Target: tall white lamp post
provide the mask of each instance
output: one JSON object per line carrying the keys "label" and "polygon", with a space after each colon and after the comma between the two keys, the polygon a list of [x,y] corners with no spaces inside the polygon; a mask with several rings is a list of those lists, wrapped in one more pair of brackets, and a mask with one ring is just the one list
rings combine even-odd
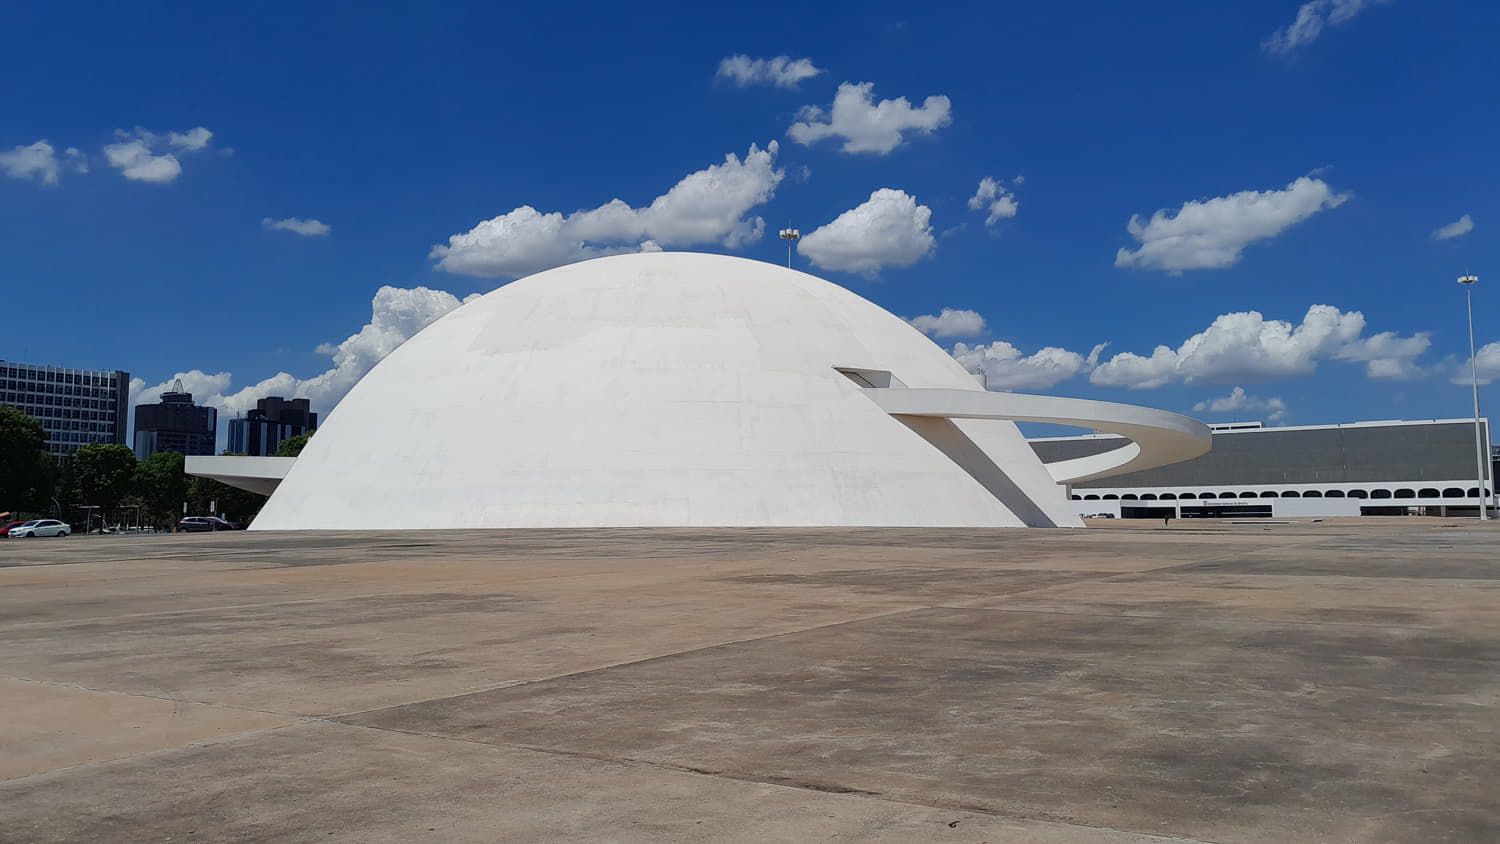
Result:
{"label": "tall white lamp post", "polygon": [[1485,453],[1481,425],[1477,385],[1477,360],[1475,353],[1473,334],[1472,305],[1472,287],[1478,280],[1476,275],[1463,275],[1456,280],[1465,287],[1467,297],[1468,311],[1469,342],[1471,355],[1471,372],[1473,391],[1475,433],[1476,441],[1476,455],[1478,476],[1479,520],[1488,520],[1487,507],[1488,501],[1485,495]]}
{"label": "tall white lamp post", "polygon": [[788,259],[787,266],[791,269],[792,261],[792,249],[794,244],[801,236],[799,230],[791,227],[780,230],[780,237],[788,242]]}

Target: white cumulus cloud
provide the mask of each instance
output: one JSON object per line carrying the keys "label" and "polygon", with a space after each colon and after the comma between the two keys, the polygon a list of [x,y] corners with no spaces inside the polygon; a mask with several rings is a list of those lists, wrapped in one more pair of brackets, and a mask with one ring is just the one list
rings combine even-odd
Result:
{"label": "white cumulus cloud", "polygon": [[960,342],[955,344],[950,354],[971,373],[984,373],[987,389],[999,391],[1047,388],[1087,371],[1095,365],[1104,345],[1095,346],[1087,357],[1060,347],[1045,347],[1028,356],[1009,342],[995,341],[987,345],[971,345]]}
{"label": "white cumulus cloud", "polygon": [[43,184],[54,185],[58,183],[60,169],[54,148],[44,139],[26,146],[17,146],[7,152],[0,152],[0,168],[7,176],[17,179],[26,179],[35,178]]}
{"label": "white cumulus cloud", "polygon": [[1500,342],[1492,342],[1479,347],[1472,359],[1466,359],[1460,364],[1451,358],[1447,363],[1447,373],[1454,384],[1468,386],[1476,375],[1479,384],[1486,385],[1500,379]]}
{"label": "white cumulus cloud", "polygon": [[1430,332],[1422,332],[1404,337],[1394,332],[1387,331],[1345,343],[1336,350],[1331,357],[1337,360],[1369,363],[1368,374],[1372,377],[1413,377],[1420,372],[1413,368],[1413,362],[1431,347]]}
{"label": "white cumulus cloud", "polygon": [[918,205],[915,198],[898,189],[883,188],[873,192],[867,201],[841,214],[834,220],[802,238],[798,245],[798,252],[820,267],[830,270],[856,272],[873,277],[883,266],[905,267],[930,254],[936,244],[930,222],[931,209],[924,205]]}
{"label": "white cumulus cloud", "polygon": [[1305,375],[1314,371],[1319,361],[1328,359],[1366,363],[1368,377],[1403,377],[1412,371],[1413,361],[1431,345],[1427,333],[1404,338],[1390,331],[1364,337],[1365,319],[1359,311],[1343,312],[1329,305],[1313,305],[1299,324],[1265,319],[1258,311],[1228,313],[1217,317],[1207,329],[1192,336],[1176,348],[1160,345],[1148,357],[1128,352],[1117,354],[1093,370],[1089,379],[1094,385],[1149,389],[1172,383],[1221,383],[1239,380],[1260,380]]}
{"label": "white cumulus cloud", "polygon": [[980,334],[985,330],[985,321],[977,311],[942,308],[938,315],[920,315],[909,320],[910,324],[925,334],[941,338],[973,336]]}
{"label": "white cumulus cloud", "polygon": [[1264,399],[1248,395],[1242,387],[1236,386],[1228,396],[1201,401],[1194,405],[1193,410],[1200,413],[1206,412],[1216,414],[1239,413],[1253,413],[1268,412],[1267,421],[1278,422],[1285,418],[1287,411],[1286,403],[1279,397]]}
{"label": "white cumulus cloud", "polygon": [[825,71],[814,66],[809,58],[792,59],[788,56],[754,59],[742,54],[725,58],[720,62],[716,77],[731,80],[741,88],[754,84],[769,84],[785,88],[796,88],[802,80],[814,77]]}
{"label": "white cumulus cloud", "polygon": [[145,380],[138,377],[132,378],[129,387],[129,403],[132,407],[141,403],[154,403],[159,401],[161,394],[172,389],[175,380],[182,380],[184,390],[193,394],[195,402],[218,407],[222,407],[219,403],[209,400],[220,396],[232,384],[232,377],[229,372],[207,373],[196,368],[188,371],[176,373],[160,383],[148,386]]}
{"label": "white cumulus cloud", "polygon": [[278,220],[267,217],[262,219],[262,227],[267,230],[278,230],[289,231],[304,236],[325,236],[331,231],[331,227],[318,219],[287,218]]}
{"label": "white cumulus cloud", "polygon": [[[260,399],[270,396],[310,399],[314,410],[325,414],[378,362],[423,328],[462,304],[480,296],[474,294],[462,301],[447,292],[421,287],[407,289],[383,286],[374,295],[370,322],[340,343],[319,345],[317,352],[331,356],[331,365],[326,371],[308,378],[299,378],[287,372],[281,372],[232,392],[233,377],[227,372],[209,374],[197,369],[179,372],[150,387],[142,378],[131,379],[130,403],[151,402],[179,378],[197,402],[218,408],[223,419],[241,416]],[[221,433],[228,429],[221,419]]]}
{"label": "white cumulus cloud", "polygon": [[1474,229],[1474,223],[1470,214],[1465,214],[1457,220],[1449,224],[1440,227],[1431,233],[1431,238],[1435,240],[1446,240],[1466,235]]}
{"label": "white cumulus cloud", "polygon": [[525,205],[488,220],[433,247],[428,257],[438,260],[437,267],[448,272],[487,277],[517,277],[561,265],[603,255],[714,243],[733,248],[758,239],[764,234],[764,220],[747,212],[771,199],[785,172],[774,166],[779,144],[773,141],[763,150],[752,144],[743,160],[730,152],[723,162],[689,174],[646,207],[636,208],[617,198],[592,210],[544,213]]}
{"label": "white cumulus cloud", "polygon": [[1244,191],[1227,196],[1186,202],[1174,215],[1159,209],[1147,222],[1134,214],[1127,224],[1128,232],[1141,244],[1137,250],[1118,249],[1115,266],[1166,270],[1173,273],[1195,269],[1230,267],[1240,260],[1242,251],[1250,243],[1276,236],[1289,227],[1323,210],[1337,207],[1346,201],[1349,195],[1337,193],[1320,179],[1305,175],[1278,191]]}
{"label": "white cumulus cloud", "polygon": [[213,133],[200,125],[184,133],[170,132],[167,137],[167,145],[187,151],[196,151],[205,147],[212,138]]}
{"label": "white cumulus cloud", "polygon": [[1285,54],[1299,47],[1311,43],[1317,39],[1327,25],[1335,25],[1348,21],[1365,9],[1383,3],[1388,0],[1311,0],[1300,5],[1293,22],[1275,32],[1261,45],[1268,53]]}
{"label": "white cumulus cloud", "polygon": [[104,154],[110,165],[120,170],[127,179],[157,183],[170,183],[181,173],[181,162],[171,149],[183,153],[200,151],[206,147],[214,133],[200,126],[183,133],[171,132],[164,136],[138,127],[131,131],[116,130],[117,141],[104,147]]}
{"label": "white cumulus cloud", "polygon": [[985,221],[986,226],[993,226],[1003,219],[1014,217],[1018,212],[1018,205],[1013,192],[990,177],[984,177],[980,182],[975,194],[968,201],[968,207],[972,210],[988,210],[988,215]]}
{"label": "white cumulus cloud", "polygon": [[951,101],[944,95],[927,96],[922,106],[914,108],[906,98],[880,100],[878,104],[873,101],[873,82],[855,84],[846,82],[839,86],[830,113],[817,106],[806,106],[798,113],[799,120],[788,129],[789,138],[807,146],[829,137],[844,139],[842,151],[849,153],[867,152],[881,155],[888,154],[904,141],[906,133],[917,132],[928,134],[951,123]]}

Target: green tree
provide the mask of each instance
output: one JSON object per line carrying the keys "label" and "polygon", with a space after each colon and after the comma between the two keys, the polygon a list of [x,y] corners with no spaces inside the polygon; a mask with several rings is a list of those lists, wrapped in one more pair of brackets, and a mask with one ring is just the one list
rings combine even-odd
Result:
{"label": "green tree", "polygon": [[188,479],[184,472],[184,456],[174,452],[157,452],[136,466],[134,491],[145,509],[150,521],[159,526],[175,522],[183,504],[187,499]]}
{"label": "green tree", "polygon": [[39,457],[45,457],[46,434],[40,422],[11,406],[0,406],[0,510],[18,510],[29,504],[33,504],[35,489],[39,484]]}
{"label": "green tree", "polygon": [[62,509],[62,514],[59,518],[81,524],[84,511],[77,510],[75,505],[83,503],[83,497],[79,487],[72,457],[68,456],[63,458],[58,465],[56,479],[53,486],[52,497],[56,499]]}
{"label": "green tree", "polygon": [[305,434],[291,437],[282,441],[279,446],[274,455],[278,457],[298,457],[314,433],[310,432]]}
{"label": "green tree", "polygon": [[33,512],[49,514],[61,519],[68,519],[68,504],[62,501],[58,491],[62,468],[57,459],[46,451],[37,454],[35,482],[28,506]]}
{"label": "green tree", "polygon": [[137,463],[133,450],[125,445],[91,443],[80,447],[74,454],[71,461],[74,474],[84,503],[102,508],[106,513],[118,507],[124,496],[130,492],[135,478]]}
{"label": "green tree", "polygon": [[202,515],[223,515],[231,521],[248,525],[267,500],[266,496],[229,486],[211,479],[194,477],[188,484],[187,499],[192,513]]}

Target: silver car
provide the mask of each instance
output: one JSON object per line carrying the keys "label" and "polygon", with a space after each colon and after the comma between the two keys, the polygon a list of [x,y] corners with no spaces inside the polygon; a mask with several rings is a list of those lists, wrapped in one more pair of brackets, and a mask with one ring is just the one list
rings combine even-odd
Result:
{"label": "silver car", "polygon": [[9,538],[24,538],[56,536],[67,536],[72,532],[69,525],[61,521],[48,519],[30,521],[11,529],[8,533]]}

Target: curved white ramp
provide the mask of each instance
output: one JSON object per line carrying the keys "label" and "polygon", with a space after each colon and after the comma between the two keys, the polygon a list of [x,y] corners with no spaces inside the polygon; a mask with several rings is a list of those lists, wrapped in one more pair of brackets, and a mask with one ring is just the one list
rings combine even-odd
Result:
{"label": "curved white ramp", "polygon": [[1211,431],[1206,425],[1185,416],[1144,407],[1092,400],[960,389],[888,387],[870,387],[863,392],[893,416],[939,417],[951,419],[991,419],[1072,425],[1117,434],[1130,440],[1125,446],[1098,454],[1045,464],[1057,483],[1074,483],[1147,469],[1191,459],[1211,450]]}

